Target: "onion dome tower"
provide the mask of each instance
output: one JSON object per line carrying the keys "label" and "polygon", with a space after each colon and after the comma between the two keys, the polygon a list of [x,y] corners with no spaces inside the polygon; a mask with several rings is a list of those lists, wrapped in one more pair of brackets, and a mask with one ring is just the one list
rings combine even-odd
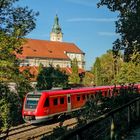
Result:
{"label": "onion dome tower", "polygon": [[54,24],[52,30],[50,34],[50,41],[57,41],[62,42],[63,36],[63,32],[62,34],[61,28],[59,24],[59,19],[57,15],[56,15],[54,20]]}

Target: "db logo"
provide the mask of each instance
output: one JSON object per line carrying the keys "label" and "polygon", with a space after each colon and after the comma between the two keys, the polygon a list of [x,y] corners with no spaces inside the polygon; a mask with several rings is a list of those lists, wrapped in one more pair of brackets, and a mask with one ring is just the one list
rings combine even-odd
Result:
{"label": "db logo", "polygon": [[44,113],[48,113],[49,111],[47,108],[44,112]]}

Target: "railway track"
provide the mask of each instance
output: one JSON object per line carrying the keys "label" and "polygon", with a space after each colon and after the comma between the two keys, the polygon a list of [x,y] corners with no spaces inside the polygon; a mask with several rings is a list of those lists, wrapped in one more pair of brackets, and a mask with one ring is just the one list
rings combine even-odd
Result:
{"label": "railway track", "polygon": [[[46,135],[44,136],[50,135],[53,131],[53,129],[57,127],[58,125],[59,127],[59,123],[57,122],[53,123],[52,125],[52,123],[48,123],[36,125],[26,124],[10,129],[8,136],[6,139],[7,140],[26,140],[39,139],[43,136]],[[67,128],[71,128],[73,127],[77,124],[75,119],[73,117],[72,119],[66,120],[63,125],[69,127]],[[0,140],[1,139],[3,140],[6,134],[4,133],[3,132],[0,136]]]}

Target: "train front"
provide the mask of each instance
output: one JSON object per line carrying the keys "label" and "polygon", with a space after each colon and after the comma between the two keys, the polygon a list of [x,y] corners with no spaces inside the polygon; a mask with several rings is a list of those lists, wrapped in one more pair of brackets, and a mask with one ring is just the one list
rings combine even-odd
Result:
{"label": "train front", "polygon": [[41,92],[29,92],[26,96],[24,100],[24,102],[22,112],[22,116],[25,122],[35,123],[39,123],[40,122],[40,118],[38,121],[37,116],[41,115],[40,114],[40,105],[41,103],[39,102],[43,102],[41,100],[41,96],[42,96]]}

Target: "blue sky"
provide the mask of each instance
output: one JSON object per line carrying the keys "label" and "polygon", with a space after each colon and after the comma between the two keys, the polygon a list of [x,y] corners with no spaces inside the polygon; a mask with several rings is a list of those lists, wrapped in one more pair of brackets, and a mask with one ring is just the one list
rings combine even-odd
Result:
{"label": "blue sky", "polygon": [[118,36],[115,32],[115,22],[117,19],[117,13],[110,12],[106,7],[97,8],[96,4],[100,0],[20,0],[20,2],[18,2],[18,5],[23,6],[27,6],[31,9],[40,13],[37,19],[36,24],[36,28],[26,37],[36,39],[49,40],[49,36],[54,22],[54,18],[56,14],[58,15],[59,19],[59,23],[61,27],[64,34],[63,41],[66,42],[70,42],[74,43],[84,52],[85,52],[86,69],[88,70],[92,67],[96,57],[100,56],[107,51],[107,50],[112,48],[112,44]]}

